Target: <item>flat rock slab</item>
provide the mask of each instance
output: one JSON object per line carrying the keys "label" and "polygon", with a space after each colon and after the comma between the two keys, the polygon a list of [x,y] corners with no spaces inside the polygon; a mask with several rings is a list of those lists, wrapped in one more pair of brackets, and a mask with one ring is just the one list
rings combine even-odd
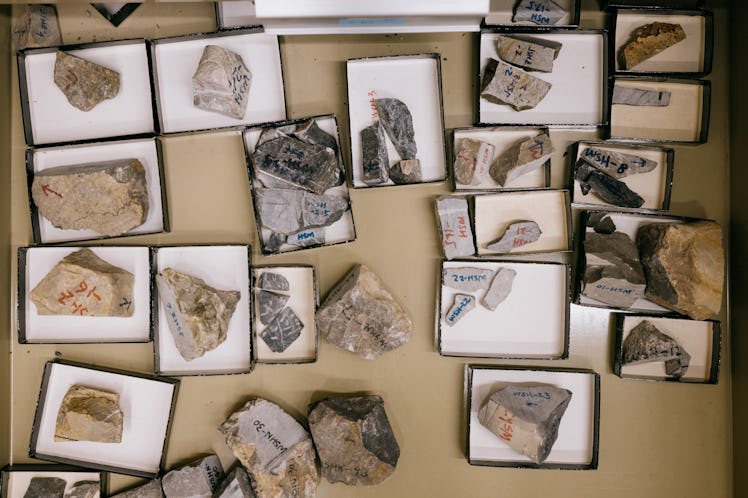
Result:
{"label": "flat rock slab", "polygon": [[330,342],[338,347],[352,352],[366,359],[374,359],[386,352],[396,349],[409,341],[413,330],[413,323],[404,310],[385,288],[380,278],[364,265],[356,264],[330,292],[315,314],[318,329]]}
{"label": "flat rock slab", "polygon": [[420,160],[416,159],[409,159],[396,162],[389,170],[389,177],[396,185],[419,183],[423,181]]}
{"label": "flat rock slab", "polygon": [[554,149],[550,138],[548,134],[543,133],[529,139],[523,139],[516,143],[498,157],[491,166],[489,172],[491,176],[499,185],[504,186],[513,182],[519,177],[539,168],[548,161]]}
{"label": "flat rock slab", "polygon": [[530,386],[510,385],[493,393],[485,400],[478,413],[479,422],[516,451],[526,456],[539,465],[546,460],[557,438],[559,425],[572,396],[572,392],[552,385],[542,385]]}
{"label": "flat rock slab", "polygon": [[267,345],[273,352],[280,353],[285,351],[300,336],[304,326],[301,321],[291,308],[286,307],[277,315],[263,331],[260,336]]}
{"label": "flat rock slab", "polygon": [[197,68],[192,78],[193,102],[195,107],[238,119],[243,119],[246,111],[252,79],[252,75],[239,54],[215,45],[206,45],[203,52]]}
{"label": "flat rock slab", "polygon": [[495,147],[491,144],[478,140],[469,138],[465,138],[460,141],[460,146],[455,159],[454,168],[455,182],[459,184],[466,185],[480,184],[486,172],[488,171],[493,160]]}
{"label": "flat rock slab", "polygon": [[487,308],[493,311],[508,297],[512,289],[514,279],[516,275],[516,271],[510,268],[502,267],[497,270],[491,282],[489,289],[481,299],[481,303]]}
{"label": "flat rock slab", "polygon": [[633,154],[629,154],[611,151],[595,147],[587,147],[581,153],[577,165],[583,161],[614,178],[619,179],[626,177],[630,175],[650,172],[657,167],[658,163],[653,160],[644,158]]}
{"label": "flat rock slab", "polygon": [[129,490],[114,495],[110,498],[163,498],[164,496],[161,484],[161,478],[156,478],[142,485]]}
{"label": "flat rock slab", "polygon": [[38,315],[59,315],[129,317],[133,315],[134,310],[133,299],[134,278],[132,273],[108,263],[99,257],[89,249],[83,248],[66,256],[31,290],[30,299],[35,304]]}
{"label": "flat rock slab", "polygon": [[254,492],[247,472],[241,466],[237,466],[229,473],[228,473],[219,486],[213,493],[213,498],[257,498]]}
{"label": "flat rock slab", "polygon": [[32,198],[40,214],[57,228],[67,230],[92,230],[105,236],[118,236],[146,223],[149,207],[148,194],[145,168],[138,159],[126,159],[51,168],[35,174],[31,188]]}
{"label": "flat rock slab", "polygon": [[442,196],[435,200],[442,246],[445,256],[448,260],[460,257],[473,256],[476,251],[469,219],[468,203],[466,198],[454,196]]}
{"label": "flat rock slab", "polygon": [[382,397],[374,395],[364,396],[336,396],[327,398],[310,405],[308,416],[310,430],[320,458],[322,474],[330,483],[340,482],[354,486],[379,484],[388,478],[395,470],[400,454],[400,450],[386,414]]}
{"label": "flat rock slab", "polygon": [[224,471],[220,461],[216,455],[210,455],[182,467],[170,471],[162,477],[162,488],[166,498],[212,498],[214,492],[224,477]]}
{"label": "flat rock slab", "polygon": [[509,253],[515,249],[519,248],[536,241],[540,238],[542,232],[538,224],[531,220],[523,220],[509,224],[502,235],[495,241],[488,244],[487,249],[494,252],[502,254]]}
{"label": "flat rock slab", "polygon": [[699,221],[688,223],[654,223],[641,226],[637,233],[637,242],[647,282],[646,297],[651,301],[697,320],[703,320],[718,317],[721,308],[724,279],[724,250],[722,244],[722,232],[719,224],[712,221]]}
{"label": "flat rock slab", "polygon": [[614,232],[610,234],[591,232],[586,232],[584,242],[586,267],[584,272],[582,294],[588,297],[609,305],[625,309],[631,307],[637,299],[644,297],[644,291],[646,284],[644,273],[636,246],[629,236],[622,232]]}
{"label": "flat rock slab", "polygon": [[381,123],[384,129],[402,160],[416,159],[417,149],[413,125],[413,119],[410,111],[406,104],[398,99],[394,98],[374,99],[375,106]]}
{"label": "flat rock slab", "polygon": [[12,27],[12,53],[28,48],[48,47],[62,45],[62,41],[56,9],[55,5],[43,4],[29,4],[23,7],[22,14],[15,18]]}
{"label": "flat rock slab", "polygon": [[621,48],[620,57],[624,69],[631,69],[648,59],[681,41],[686,38],[686,34],[681,25],[661,22],[656,22],[637,27],[631,34],[629,41]]}
{"label": "flat rock slab", "polygon": [[255,195],[256,208],[262,225],[272,231],[287,235],[311,228],[328,226],[339,220],[348,209],[349,205],[348,201],[340,195],[319,195],[301,190],[287,189],[267,189],[255,188]]}
{"label": "flat rock slab", "polygon": [[29,486],[26,491],[23,498],[63,498],[67,483],[64,479],[53,477],[32,477]]}
{"label": "flat rock slab", "polygon": [[446,313],[444,319],[448,326],[452,326],[457,323],[473,309],[475,308],[475,297],[471,295],[458,293],[454,295],[454,300],[452,305]]}
{"label": "flat rock slab", "polygon": [[491,281],[494,274],[494,270],[471,267],[458,267],[456,268],[444,268],[442,272],[442,281],[445,286],[468,292],[474,292],[484,289],[488,289]]}
{"label": "flat rock slab", "polygon": [[647,320],[643,320],[629,332],[622,346],[622,364],[629,365],[663,361],[666,366],[666,374],[678,378],[685,374],[690,362],[690,356],[675,339],[663,333],[653,324]]}
{"label": "flat rock slab", "polygon": [[612,100],[612,104],[616,104],[636,106],[642,106],[665,107],[669,106],[671,94],[669,91],[661,91],[615,86],[613,91]]}
{"label": "flat rock slab", "polygon": [[552,0],[518,0],[515,4],[513,12],[512,22],[531,22],[535,24],[543,26],[554,25],[566,14],[566,10],[558,4]]}
{"label": "flat rock slab", "polygon": [[584,196],[591,192],[607,203],[616,206],[631,208],[636,208],[640,207],[644,204],[645,199],[632,190],[623,182],[584,162],[576,166],[575,175],[575,179],[579,182],[581,190]]}
{"label": "flat rock slab", "polygon": [[499,57],[503,60],[515,66],[531,71],[552,72],[553,68],[553,63],[557,56],[563,44],[538,38],[515,36],[498,36],[497,41],[497,49]]}
{"label": "flat rock slab", "polygon": [[269,271],[265,271],[259,276],[258,280],[257,287],[264,290],[282,292],[288,292],[290,288],[288,280],[281,274]]}
{"label": "flat rock slab", "polygon": [[200,278],[176,271],[171,268],[165,268],[157,277],[159,297],[163,305],[169,328],[174,338],[176,347],[182,357],[188,361],[195,359],[216,348],[225,341],[230,321],[241,296],[240,291],[228,291],[218,290],[208,285]]}
{"label": "flat rock slab", "polygon": [[270,291],[260,290],[257,294],[257,300],[259,311],[260,322],[264,325],[268,325],[285,306],[291,296],[276,293]]}
{"label": "flat rock slab", "polygon": [[65,498],[95,498],[96,496],[100,496],[100,490],[101,486],[99,481],[80,481],[73,484],[70,489],[65,495]]}
{"label": "flat rock slab", "polygon": [[315,452],[311,437],[297,421],[277,405],[261,398],[254,398],[233,414],[219,427],[225,438],[227,444],[251,477],[256,494],[261,497],[270,496],[282,498],[311,497],[316,496],[319,476],[315,462]]}
{"label": "flat rock slab", "polygon": [[534,108],[543,100],[552,87],[551,83],[531,75],[523,70],[494,59],[489,59],[484,74],[481,86],[481,97],[492,103],[510,105],[515,111],[520,111]]}
{"label": "flat rock slab", "polygon": [[361,133],[362,167],[362,179],[365,184],[370,185],[378,185],[388,182],[389,178],[389,160],[384,130],[378,120],[368,127],[364,128]]}
{"label": "flat rock slab", "polygon": [[337,141],[335,137],[320,128],[315,119],[310,119],[297,125],[292,133],[294,137],[298,138],[300,140],[310,144],[318,145],[329,148],[337,155],[339,149]]}
{"label": "flat rock slab", "polygon": [[54,439],[56,442],[87,441],[106,443],[121,443],[124,416],[119,404],[119,393],[101,390],[76,384],[70,387],[62,401],[57,415]]}
{"label": "flat rock slab", "polygon": [[63,93],[71,105],[80,110],[86,112],[91,110],[105,100],[114,98],[120,91],[120,76],[118,72],[61,51],[57,51],[54,69],[54,83]]}

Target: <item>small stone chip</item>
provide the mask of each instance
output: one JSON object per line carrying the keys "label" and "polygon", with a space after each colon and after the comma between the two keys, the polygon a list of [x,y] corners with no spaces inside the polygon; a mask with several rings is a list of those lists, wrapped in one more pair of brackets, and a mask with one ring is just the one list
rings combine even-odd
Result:
{"label": "small stone chip", "polygon": [[160,478],[156,478],[142,485],[114,495],[109,498],[163,498],[164,496]]}
{"label": "small stone chip", "polygon": [[67,484],[65,480],[57,477],[32,477],[28,488],[22,498],[63,498],[65,490]]}
{"label": "small stone chip", "polygon": [[459,257],[473,256],[475,252],[472,229],[470,225],[467,198],[455,196],[441,196],[435,201],[443,250],[446,258],[451,259]]}
{"label": "small stone chip", "polygon": [[289,291],[290,287],[288,280],[282,275],[278,273],[268,271],[264,271],[259,277],[257,287],[260,289],[271,291],[278,291],[285,292]]}
{"label": "small stone chip", "polygon": [[630,189],[624,182],[620,181],[598,169],[592,167],[587,163],[583,161],[576,166],[575,179],[579,182],[583,195],[592,192],[607,203],[621,207],[634,208],[641,207],[646,200]]}
{"label": "small stone chip", "polygon": [[88,112],[105,100],[114,98],[120,91],[120,76],[118,72],[61,51],[57,51],[54,72],[54,81],[56,85],[63,93],[71,105],[84,112]]}
{"label": "small stone chip", "polygon": [[389,160],[384,130],[377,120],[371,126],[364,128],[361,132],[362,166],[363,173],[362,178],[363,182],[369,185],[375,185],[386,183],[389,179]]}
{"label": "small stone chip", "polygon": [[500,186],[506,186],[514,181],[519,177],[539,168],[548,161],[554,149],[549,134],[543,133],[531,138],[521,140],[513,145],[498,157],[490,167],[490,175]]}
{"label": "small stone chip", "polygon": [[594,224],[593,229],[595,232],[603,234],[610,234],[616,231],[616,226],[614,222],[610,216],[605,215],[596,223]]}
{"label": "small stone chip", "polygon": [[493,160],[495,146],[479,140],[469,138],[465,138],[460,141],[460,147],[455,159],[454,168],[455,182],[464,185],[480,184],[489,168]]}
{"label": "small stone chip", "polygon": [[241,56],[234,52],[215,45],[206,45],[203,52],[197,68],[192,78],[193,102],[195,107],[239,119],[243,119],[246,111],[252,79],[252,74],[246,66]]}
{"label": "small stone chip", "polygon": [[615,85],[612,97],[612,104],[639,106],[665,107],[669,106],[671,94],[669,91],[661,91],[641,89],[626,87]]}
{"label": "small stone chip", "polygon": [[517,0],[513,10],[512,22],[531,22],[535,24],[543,26],[554,25],[566,14],[566,10],[558,4],[552,0]]}
{"label": "small stone chip", "polygon": [[224,479],[213,494],[213,498],[256,498],[247,472],[240,466],[236,466]]}
{"label": "small stone chip", "polygon": [[536,241],[540,238],[542,232],[539,226],[535,221],[529,220],[524,220],[511,223],[497,240],[488,244],[487,249],[493,252],[503,254],[509,253],[516,249]]}
{"label": "small stone chip", "polygon": [[690,356],[675,339],[663,333],[653,324],[647,320],[643,320],[630,331],[622,345],[622,365],[656,362],[660,361],[665,362],[666,374],[678,378],[685,374],[690,362]]}
{"label": "small stone chip", "polygon": [[100,496],[100,481],[80,481],[73,484],[70,489],[65,495],[65,498],[94,498],[98,495]]}
{"label": "small stone chip", "polygon": [[413,119],[409,109],[406,104],[395,98],[383,98],[374,100],[378,116],[384,129],[402,160],[416,159],[417,148],[414,136]]}
{"label": "small stone chip", "polygon": [[257,302],[259,310],[260,322],[264,325],[268,325],[285,306],[290,298],[289,296],[265,290],[260,290],[257,295]]}
{"label": "small stone chip", "polygon": [[456,289],[469,292],[473,292],[484,289],[488,289],[494,273],[494,271],[489,269],[470,267],[459,267],[455,268],[444,268],[442,272],[442,282],[445,286]]}
{"label": "small stone chip", "polygon": [[518,36],[498,36],[497,41],[497,48],[499,57],[503,60],[513,65],[531,71],[552,72],[553,68],[553,63],[562,47],[561,43],[549,41],[544,39]]}
{"label": "small stone chip", "polygon": [[28,48],[47,47],[62,45],[62,42],[56,8],[54,5],[44,4],[28,4],[24,6],[23,13],[14,20],[12,27],[12,53]]}
{"label": "small stone chip", "polygon": [[630,39],[622,48],[620,52],[620,59],[624,69],[631,69],[646,60],[672,46],[686,38],[686,33],[680,24],[676,24],[657,22],[637,27],[632,33]]}
{"label": "small stone chip", "polygon": [[481,84],[481,97],[492,103],[510,105],[515,111],[520,111],[535,108],[545,97],[551,88],[551,83],[531,75],[523,70],[494,59],[489,59]]}
{"label": "small stone chip", "polygon": [[452,305],[445,315],[444,319],[448,326],[453,326],[470,311],[475,308],[475,298],[471,295],[457,293],[454,297],[454,301]]}
{"label": "small stone chip", "polygon": [[289,235],[303,230],[331,225],[340,219],[349,208],[348,200],[339,195],[319,195],[301,190],[291,189],[279,189],[255,188],[255,195],[256,211],[260,219],[261,225],[279,234]]}
{"label": "small stone chip", "polygon": [[162,477],[162,485],[165,498],[212,498],[214,492],[223,479],[224,471],[220,461],[216,455],[210,455],[179,468],[170,471]]}
{"label": "small stone chip", "polygon": [[582,162],[586,162],[616,179],[620,179],[634,174],[645,173],[653,170],[658,165],[657,161],[630,154],[621,153],[595,147],[586,147],[579,155],[577,166]]}
{"label": "small stone chip", "polygon": [[260,335],[263,340],[272,351],[276,353],[282,353],[300,336],[304,326],[301,321],[291,308],[285,307],[280,313],[276,315],[272,322],[266,327]]}
{"label": "small stone chip", "polygon": [[63,399],[58,412],[54,438],[55,442],[86,441],[105,443],[120,443],[122,438],[123,424],[124,415],[119,406],[120,395],[115,392],[106,391],[76,384],[70,387]]}
{"label": "small stone chip", "polygon": [[502,267],[497,270],[488,290],[481,300],[481,304],[493,312],[509,295],[512,289],[514,279],[516,275],[516,271],[510,268]]}
{"label": "small stone chip", "polygon": [[419,159],[408,159],[406,160],[401,160],[396,163],[390,168],[389,173],[390,178],[396,185],[418,183],[422,181],[422,175],[420,163]]}

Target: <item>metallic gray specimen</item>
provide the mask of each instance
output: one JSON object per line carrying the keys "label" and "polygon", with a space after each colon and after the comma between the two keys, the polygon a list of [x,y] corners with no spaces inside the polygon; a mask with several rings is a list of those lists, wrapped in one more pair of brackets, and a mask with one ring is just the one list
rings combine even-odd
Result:
{"label": "metallic gray specimen", "polygon": [[182,467],[170,471],[162,477],[162,485],[165,498],[212,498],[213,493],[224,478],[224,472],[220,461],[216,455],[210,455]]}
{"label": "metallic gray specimen", "polygon": [[454,170],[455,182],[464,185],[479,184],[482,182],[484,174],[489,168],[493,160],[495,146],[479,140],[468,138],[463,138],[460,143],[460,148],[455,157]]}
{"label": "metallic gray specimen", "polygon": [[256,498],[247,472],[238,464],[231,472],[229,472],[213,494],[213,498]]}
{"label": "metallic gray specimen", "polygon": [[470,311],[475,308],[475,296],[459,293],[454,295],[454,300],[452,305],[445,314],[444,319],[448,326],[453,326]]}
{"label": "metallic gray specimen", "polygon": [[630,331],[622,345],[622,365],[649,363],[661,361],[665,362],[666,374],[679,379],[687,370],[690,362],[690,356],[675,339],[663,333],[653,324],[647,320],[643,320]]}
{"label": "metallic gray specimen", "polygon": [[458,267],[456,268],[444,268],[442,272],[442,282],[445,286],[464,291],[473,292],[483,289],[488,289],[494,273],[494,271],[489,269],[470,267]]}
{"label": "metallic gray specimen", "polygon": [[381,124],[392,142],[401,159],[415,159],[417,151],[417,147],[414,136],[413,119],[411,114],[406,104],[395,98],[381,98],[374,101]]}
{"label": "metallic gray specimen", "polygon": [[503,60],[513,65],[532,71],[552,72],[553,68],[553,63],[562,47],[561,43],[546,40],[539,38],[527,37],[516,35],[501,35],[497,37],[497,49],[499,57]]}
{"label": "metallic gray specimen", "polygon": [[23,13],[14,19],[12,26],[12,53],[28,48],[47,47],[62,45],[62,41],[56,9],[55,5],[41,4],[26,4],[23,9]]}
{"label": "metallic gray specimen", "polygon": [[488,290],[481,299],[481,303],[487,308],[493,311],[508,297],[512,289],[514,279],[516,275],[516,271],[507,267],[502,267],[497,270]]}
{"label": "metallic gray specimen", "polygon": [[276,315],[272,321],[263,331],[260,335],[263,340],[273,352],[280,353],[284,351],[301,335],[304,325],[290,307],[286,307],[281,312]]}
{"label": "metallic gray specimen", "polygon": [[319,227],[328,226],[339,220],[349,208],[348,200],[338,195],[319,195],[301,190],[287,189],[271,189],[255,188],[255,194],[256,206],[261,225],[273,231],[286,235],[292,234],[306,229]]}
{"label": "metallic gray specimen", "polygon": [[466,197],[450,196],[441,196],[435,201],[443,250],[447,259],[470,256],[475,255],[475,247],[472,230],[469,220],[468,204]]}
{"label": "metallic gray specimen", "polygon": [[637,106],[644,106],[665,107],[669,105],[671,92],[665,91],[656,91],[625,87],[617,85],[613,89],[612,104],[617,104]]}
{"label": "metallic gray specimen", "polygon": [[587,195],[590,191],[607,203],[622,207],[637,208],[643,205],[646,200],[630,189],[625,183],[584,162],[576,166],[575,175],[575,179],[579,182],[583,195]]}
{"label": "metallic gray specimen", "polygon": [[418,183],[422,181],[422,175],[420,163],[419,159],[408,159],[406,160],[401,160],[396,163],[390,168],[389,173],[390,179],[396,184],[407,184]]}
{"label": "metallic gray specimen", "polygon": [[600,148],[590,146],[585,148],[579,155],[577,167],[583,160],[596,168],[617,179],[620,179],[633,174],[645,173],[653,170],[658,164],[656,161],[631,154],[616,152]]}
{"label": "metallic gray specimen", "polygon": [[503,254],[509,253],[515,249],[526,245],[536,241],[540,238],[542,232],[539,226],[535,221],[529,220],[523,220],[510,223],[501,236],[496,240],[487,245],[487,249],[493,252]]}
{"label": "metallic gray specimen", "polygon": [[280,291],[285,292],[289,291],[290,287],[288,280],[281,274],[269,271],[264,271],[259,277],[257,285],[258,288],[270,291]]}
{"label": "metallic gray specimen", "polygon": [[244,119],[248,102],[252,79],[252,75],[239,54],[216,45],[205,45],[203,52],[197,68],[192,78],[193,104],[197,108],[221,114],[238,119]]}
{"label": "metallic gray specimen", "polygon": [[375,121],[371,126],[364,128],[361,132],[362,166],[362,181],[368,185],[375,185],[385,183],[389,180],[389,161],[384,130],[379,121]]}
{"label": "metallic gray specimen", "polygon": [[65,480],[57,477],[32,477],[29,486],[24,494],[24,498],[63,498],[65,489],[67,484]]}
{"label": "metallic gray specimen", "polygon": [[54,83],[63,93],[71,105],[84,112],[90,111],[100,103],[105,100],[114,98],[120,91],[120,76],[118,72],[61,51],[57,51],[54,69]]}
{"label": "metallic gray specimen", "polygon": [[93,498],[99,494],[101,486],[99,481],[80,481],[73,484],[68,492],[65,493],[65,498]]}
{"label": "metallic gray specimen", "polygon": [[512,22],[531,22],[535,24],[543,26],[554,25],[566,14],[566,10],[558,4],[552,0],[518,0],[514,6],[513,13]]}
{"label": "metallic gray specimen", "polygon": [[160,478],[156,478],[142,485],[120,493],[113,496],[110,498],[163,498],[164,496]]}
{"label": "metallic gray specimen", "polygon": [[610,234],[586,232],[584,242],[585,258],[586,264],[582,294],[603,303],[622,308],[629,308],[638,299],[644,297],[644,291],[646,284],[644,273],[636,246],[629,236],[622,232],[614,232]]}
{"label": "metallic gray specimen", "polygon": [[511,183],[519,177],[539,168],[548,161],[554,149],[550,137],[546,132],[534,137],[518,141],[498,157],[491,166],[489,171],[492,178],[501,186],[505,186]]}
{"label": "metallic gray specimen", "polygon": [[260,322],[264,325],[268,325],[285,306],[290,298],[290,296],[264,290],[259,290],[257,297],[257,301],[259,310]]}
{"label": "metallic gray specimen", "polygon": [[531,75],[523,70],[494,59],[489,59],[484,74],[481,85],[480,96],[492,103],[510,105],[516,112],[536,107],[543,99],[552,87],[551,83]]}
{"label": "metallic gray specimen", "polygon": [[293,132],[293,136],[301,140],[310,144],[318,145],[332,149],[334,153],[338,153],[338,145],[334,136],[326,132],[320,128],[315,119],[310,119],[299,124]]}

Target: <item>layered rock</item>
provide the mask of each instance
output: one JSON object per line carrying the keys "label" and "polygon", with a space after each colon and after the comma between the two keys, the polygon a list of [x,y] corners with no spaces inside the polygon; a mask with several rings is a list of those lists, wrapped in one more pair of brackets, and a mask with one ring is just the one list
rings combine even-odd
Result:
{"label": "layered rock", "polygon": [[628,235],[622,232],[614,232],[610,234],[591,232],[586,232],[584,241],[585,259],[586,264],[582,294],[603,303],[622,308],[630,308],[637,299],[644,297],[644,291],[646,284],[644,273],[636,246]]}
{"label": "layered rock", "polygon": [[631,69],[648,59],[681,41],[686,38],[686,34],[681,25],[677,24],[659,22],[655,22],[637,27],[632,33],[629,41],[625,44],[621,50],[621,60],[624,69]]}
{"label": "layered rock", "polygon": [[509,105],[516,111],[520,111],[535,108],[545,97],[552,87],[551,83],[531,75],[523,70],[494,59],[489,59],[482,81],[480,92],[480,96],[493,103]]}
{"label": "layered rock", "polygon": [[57,415],[54,439],[56,442],[77,441],[88,441],[106,443],[120,443],[122,438],[124,415],[119,406],[119,393],[107,391],[75,384],[70,387],[62,401]]}
{"label": "layered rock", "polygon": [[252,79],[252,74],[246,66],[241,56],[234,52],[215,45],[206,45],[203,52],[197,68],[192,78],[193,100],[194,106],[201,109],[221,114],[238,119],[242,119],[246,111]]}
{"label": "layered rock", "polygon": [[463,138],[460,143],[460,147],[455,158],[454,168],[455,182],[459,184],[466,185],[479,184],[482,179],[482,173],[488,170],[493,160],[495,147],[491,144],[479,140],[468,138]]}
{"label": "layered rock", "polygon": [[539,168],[548,161],[554,149],[549,134],[543,133],[531,138],[520,140],[498,157],[491,166],[489,172],[491,176],[499,185],[504,186],[513,182],[519,177]]}

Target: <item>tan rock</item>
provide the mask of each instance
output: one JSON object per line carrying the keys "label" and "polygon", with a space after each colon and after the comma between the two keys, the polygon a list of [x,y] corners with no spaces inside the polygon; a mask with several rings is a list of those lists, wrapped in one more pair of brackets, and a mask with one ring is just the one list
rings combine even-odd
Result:
{"label": "tan rock", "polygon": [[80,385],[72,385],[64,397],[58,412],[54,439],[56,442],[73,441],[89,441],[107,443],[120,443],[122,438],[123,422],[123,414],[119,405],[119,393],[106,391]]}
{"label": "tan rock", "polygon": [[624,69],[630,69],[679,42],[686,38],[686,34],[681,25],[668,23],[655,22],[653,23],[644,25],[637,28],[631,33],[631,38],[624,46],[621,51],[621,58]]}
{"label": "tan rock", "polygon": [[554,149],[549,134],[543,133],[531,138],[520,140],[498,157],[491,166],[489,172],[492,178],[500,185],[505,186],[511,183],[519,177],[539,168],[548,161]]}
{"label": "tan rock", "polygon": [[478,184],[483,180],[484,175],[493,160],[495,146],[479,140],[468,138],[463,138],[460,143],[460,148],[455,157],[454,170],[455,179],[456,183],[465,185]]}
{"label": "tan rock", "polygon": [[118,72],[64,52],[57,51],[54,73],[54,82],[63,93],[71,105],[84,112],[90,111],[100,103],[105,100],[114,98],[120,91],[120,77]]}
{"label": "tan rock", "polygon": [[520,111],[534,108],[543,100],[552,87],[551,83],[531,75],[523,70],[494,59],[489,59],[482,80],[480,96],[492,103],[510,105],[515,111]]}
{"label": "tan rock", "polygon": [[48,47],[61,45],[62,41],[56,9],[55,5],[41,4],[28,4],[23,7],[23,13],[14,20],[12,28],[12,45],[13,51],[22,50],[27,48]]}

